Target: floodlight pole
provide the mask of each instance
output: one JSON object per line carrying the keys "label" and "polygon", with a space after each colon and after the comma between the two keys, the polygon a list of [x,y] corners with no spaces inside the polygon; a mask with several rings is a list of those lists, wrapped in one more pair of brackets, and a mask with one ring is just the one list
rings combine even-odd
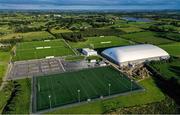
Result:
{"label": "floodlight pole", "polygon": [[51,95],[48,96],[49,98],[50,110],[51,108]]}
{"label": "floodlight pole", "polygon": [[110,93],[111,84],[108,84],[109,88],[109,97],[110,95],[111,91]]}
{"label": "floodlight pole", "polygon": [[77,90],[78,94],[78,100],[80,103],[80,90],[79,89]]}
{"label": "floodlight pole", "polygon": [[132,91],[132,84],[133,80],[131,78],[131,93]]}
{"label": "floodlight pole", "polygon": [[40,84],[38,82],[38,89],[40,93]]}

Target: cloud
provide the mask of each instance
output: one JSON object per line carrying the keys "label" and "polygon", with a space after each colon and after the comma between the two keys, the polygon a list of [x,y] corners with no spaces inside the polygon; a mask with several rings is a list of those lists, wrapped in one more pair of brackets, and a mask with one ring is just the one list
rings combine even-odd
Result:
{"label": "cloud", "polygon": [[180,0],[0,0],[0,4],[42,4],[59,5],[153,5],[151,4],[155,5],[166,4],[168,5],[169,4],[180,4]]}
{"label": "cloud", "polygon": [[[88,6],[88,5],[95,6],[116,6],[120,5],[127,6],[149,6],[147,7],[151,6],[153,7],[159,5],[168,5],[168,9],[169,7],[171,10],[171,6],[173,9],[176,8],[180,9],[178,6],[180,6],[180,0],[0,0],[0,9],[6,8],[6,6],[8,6],[7,8],[11,7],[12,8],[25,7],[26,9],[26,5],[29,9],[30,8],[34,6],[34,8],[41,8],[41,6],[46,6],[48,8],[57,8],[61,6],[71,5],[75,5]],[[176,7],[174,7],[175,5]]]}

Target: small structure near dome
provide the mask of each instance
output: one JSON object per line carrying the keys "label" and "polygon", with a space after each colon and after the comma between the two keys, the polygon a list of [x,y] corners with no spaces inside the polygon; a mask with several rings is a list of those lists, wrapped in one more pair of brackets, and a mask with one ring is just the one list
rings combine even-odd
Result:
{"label": "small structure near dome", "polygon": [[99,55],[96,53],[98,52],[92,49],[87,48],[83,48],[82,51],[83,54],[87,56],[94,56]]}

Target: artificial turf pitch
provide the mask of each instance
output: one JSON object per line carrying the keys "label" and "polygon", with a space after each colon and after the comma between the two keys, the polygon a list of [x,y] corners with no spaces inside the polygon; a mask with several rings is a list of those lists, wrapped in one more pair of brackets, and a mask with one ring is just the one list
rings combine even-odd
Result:
{"label": "artificial turf pitch", "polygon": [[16,54],[13,58],[14,61],[27,60],[32,59],[36,59],[45,58],[49,56],[55,56],[53,57],[61,56],[70,55],[74,55],[74,52],[65,44],[63,40],[54,40],[50,41],[41,41],[25,42],[17,44],[16,50]]}
{"label": "artificial turf pitch", "polygon": [[[41,110],[45,110],[51,108],[58,107],[69,104],[78,103],[80,98],[81,103],[82,101],[86,101],[89,99],[94,99],[107,96],[129,92],[133,90],[137,90],[142,88],[136,84],[129,79],[118,71],[111,67],[101,67],[99,68],[87,69],[74,72],[68,72],[60,74],[47,76],[38,77],[34,78],[36,79],[36,83],[34,84],[36,88],[36,107],[37,111]],[[80,90],[79,94],[78,90]],[[111,86],[108,85],[111,84]],[[132,85],[132,89],[131,88]]]}

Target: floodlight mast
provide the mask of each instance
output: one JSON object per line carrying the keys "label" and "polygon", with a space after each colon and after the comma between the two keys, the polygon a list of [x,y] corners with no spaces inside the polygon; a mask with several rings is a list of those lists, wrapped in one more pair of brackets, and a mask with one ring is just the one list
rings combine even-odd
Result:
{"label": "floodlight mast", "polygon": [[132,84],[133,80],[131,78],[131,94],[132,92]]}
{"label": "floodlight mast", "polygon": [[78,102],[80,102],[80,91],[82,91],[78,89],[77,91],[78,93]]}
{"label": "floodlight mast", "polygon": [[47,96],[49,97],[49,102],[50,110],[52,108],[51,103],[51,95]]}
{"label": "floodlight mast", "polygon": [[111,84],[110,83],[108,84],[109,88],[109,97],[110,95],[111,91],[110,93],[111,88]]}
{"label": "floodlight mast", "polygon": [[38,87],[39,93],[41,89],[40,88],[40,84],[38,82]]}

